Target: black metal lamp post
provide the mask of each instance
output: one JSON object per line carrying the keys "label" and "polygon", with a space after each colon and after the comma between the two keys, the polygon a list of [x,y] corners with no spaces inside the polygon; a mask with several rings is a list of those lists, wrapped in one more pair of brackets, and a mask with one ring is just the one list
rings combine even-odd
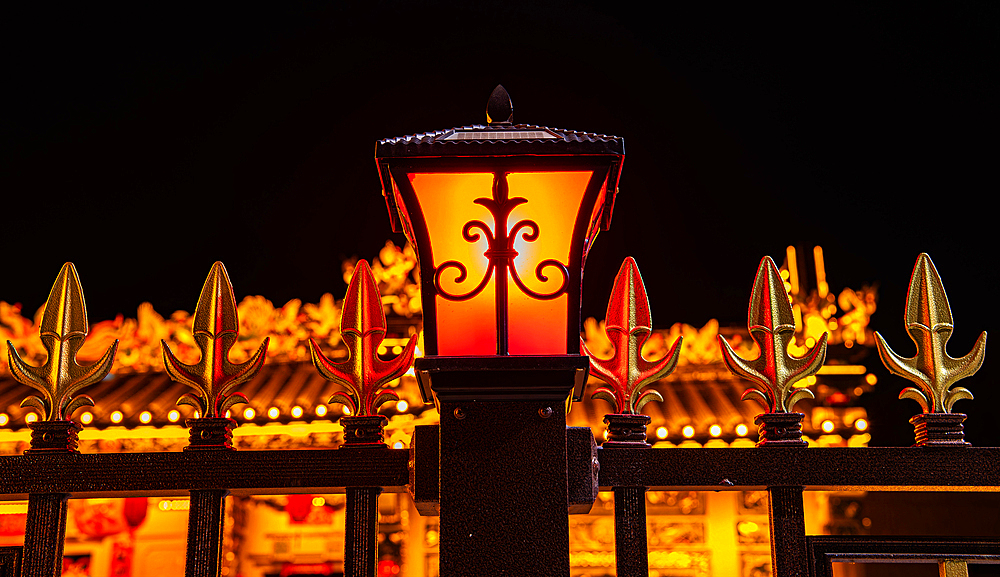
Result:
{"label": "black metal lamp post", "polygon": [[[580,301],[583,268],[588,251],[598,232],[608,228],[624,153],[622,138],[512,123],[512,108],[506,91],[499,85],[488,100],[487,123],[378,141],[375,153],[393,230],[404,232],[416,249],[420,267],[424,328],[424,356],[414,364],[425,402],[435,398],[441,412],[439,478],[442,575],[483,575],[483,567],[502,567],[512,575],[565,575],[569,573],[566,402],[569,396],[580,399],[588,370],[588,357],[580,354]],[[553,551],[566,551],[553,566]]]}

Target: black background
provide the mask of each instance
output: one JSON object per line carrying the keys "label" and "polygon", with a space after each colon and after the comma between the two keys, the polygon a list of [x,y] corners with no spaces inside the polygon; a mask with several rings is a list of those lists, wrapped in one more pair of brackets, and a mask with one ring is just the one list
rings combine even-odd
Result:
{"label": "black background", "polygon": [[[238,297],[262,293],[278,306],[293,298],[316,303],[323,292],[344,293],[339,263],[348,256],[372,258],[391,235],[373,159],[374,142],[381,138],[484,122],[486,97],[498,82],[509,89],[517,121],[623,136],[627,152],[612,229],[600,236],[587,263],[583,314],[602,318],[614,275],[624,256],[634,255],[643,273],[657,327],[677,322],[743,324],[754,272],[763,254],[782,262],[785,245],[824,246],[831,290],[879,282],[880,302],[872,323],[902,355],[914,351],[901,323],[906,287],[917,254],[928,251],[945,281],[957,325],[949,350],[957,357],[969,351],[979,332],[996,326],[995,218],[998,61],[1000,5],[984,2],[889,6],[847,2],[829,6],[624,8],[610,3],[538,2],[526,3],[365,2],[353,7],[188,8],[176,6],[6,8],[1,20],[0,235],[3,239],[0,299],[22,303],[28,315],[42,304],[61,264],[71,259],[80,272],[92,321],[134,315],[137,304],[149,300],[161,314],[192,307],[212,261],[225,261]],[[868,402],[875,444],[911,444],[915,402],[894,400],[906,383],[881,369],[874,352],[869,364],[882,378]],[[976,445],[997,445],[995,362],[989,357],[980,373],[964,382],[978,398],[955,406],[970,415],[966,436]]]}

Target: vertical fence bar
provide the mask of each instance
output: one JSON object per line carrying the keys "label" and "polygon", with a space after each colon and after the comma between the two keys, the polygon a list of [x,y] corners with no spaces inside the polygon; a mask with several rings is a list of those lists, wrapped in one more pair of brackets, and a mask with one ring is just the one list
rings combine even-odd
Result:
{"label": "vertical fence bar", "polygon": [[803,502],[803,487],[796,487],[781,486],[768,488],[769,496],[769,516],[771,531],[771,546],[773,577],[804,577],[808,575],[808,550],[805,536]]}
{"label": "vertical fence bar", "polygon": [[378,521],[377,500],[383,489],[379,487],[364,487],[362,488],[347,488],[347,502],[345,536],[345,577],[372,577],[376,576]]}
{"label": "vertical fence bar", "polygon": [[225,497],[229,494],[227,489],[207,489],[205,490],[192,490],[191,494],[188,525],[185,577],[219,577],[222,565],[222,545],[225,505]]}
{"label": "vertical fence bar", "polygon": [[646,487],[614,487],[615,520],[615,552],[617,577],[644,577],[648,575],[648,560],[645,499]]}
{"label": "vertical fence bar", "polygon": [[62,493],[53,493],[49,494],[29,494],[23,554],[22,573],[23,577],[59,577],[61,574],[67,515],[67,502],[70,494]]}

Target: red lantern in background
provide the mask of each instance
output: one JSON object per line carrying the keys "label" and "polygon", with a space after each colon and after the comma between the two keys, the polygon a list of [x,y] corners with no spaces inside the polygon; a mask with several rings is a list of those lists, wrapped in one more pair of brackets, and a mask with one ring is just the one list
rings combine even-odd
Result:
{"label": "red lantern in background", "polygon": [[148,505],[148,498],[144,497],[124,498],[124,516],[129,528],[133,531],[139,527],[144,521],[147,515]]}
{"label": "red lantern in background", "polygon": [[512,107],[506,91],[498,85],[489,99],[487,120],[491,123],[383,140],[377,144],[376,157],[394,231],[405,233],[416,250],[420,266],[425,358],[417,360],[417,370],[424,400],[431,399],[429,375],[439,368],[459,369],[473,359],[479,367],[486,356],[500,369],[531,365],[530,357],[545,357],[550,367],[554,356],[566,357],[562,364],[579,370],[574,397],[579,398],[587,359],[580,355],[582,273],[587,254],[597,234],[609,227],[624,151],[622,138],[511,123]]}
{"label": "red lantern in background", "polygon": [[313,495],[295,494],[287,495],[287,502],[285,510],[289,515],[292,523],[303,523],[308,517],[313,507],[312,503]]}

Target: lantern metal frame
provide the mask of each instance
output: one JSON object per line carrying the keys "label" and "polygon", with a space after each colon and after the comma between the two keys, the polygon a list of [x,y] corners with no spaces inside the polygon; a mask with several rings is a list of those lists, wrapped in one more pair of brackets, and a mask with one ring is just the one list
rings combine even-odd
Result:
{"label": "lantern metal frame", "polygon": [[[424,357],[416,359],[415,368],[424,401],[429,402],[446,387],[454,394],[494,399],[543,395],[551,396],[558,387],[572,388],[573,399],[581,400],[588,370],[587,357],[580,354],[581,300],[584,267],[591,244],[600,231],[609,230],[624,154],[624,143],[620,137],[509,122],[511,107],[505,90],[499,86],[491,96],[488,117],[507,119],[485,125],[473,125],[381,140],[376,145],[376,160],[393,231],[404,233],[414,245],[419,267],[423,309]],[[408,174],[493,174],[493,190],[486,189],[473,201],[489,210],[494,223],[471,217],[455,235],[470,243],[488,241],[484,277],[468,279],[468,264],[445,258],[437,264],[431,235],[417,192]],[[567,255],[545,255],[532,264],[534,271],[518,270],[514,242],[533,242],[547,233],[531,216],[508,222],[511,210],[518,205],[532,202],[505,188],[506,174],[577,172],[591,172],[578,206]],[[490,286],[491,279],[495,288],[496,350],[494,355],[440,355],[437,298],[459,302],[476,297]],[[567,296],[565,354],[511,354],[508,291],[519,290],[534,300],[547,300]],[[534,370],[549,374],[547,378],[516,380],[524,385],[513,385],[509,375],[500,382],[483,375],[496,372],[516,371],[522,378]],[[442,288],[440,275],[448,270],[464,289],[457,291]],[[547,289],[531,289],[525,283],[528,274]],[[476,378],[443,378],[444,373],[455,375],[476,373]],[[573,378],[553,378],[556,371]]]}

